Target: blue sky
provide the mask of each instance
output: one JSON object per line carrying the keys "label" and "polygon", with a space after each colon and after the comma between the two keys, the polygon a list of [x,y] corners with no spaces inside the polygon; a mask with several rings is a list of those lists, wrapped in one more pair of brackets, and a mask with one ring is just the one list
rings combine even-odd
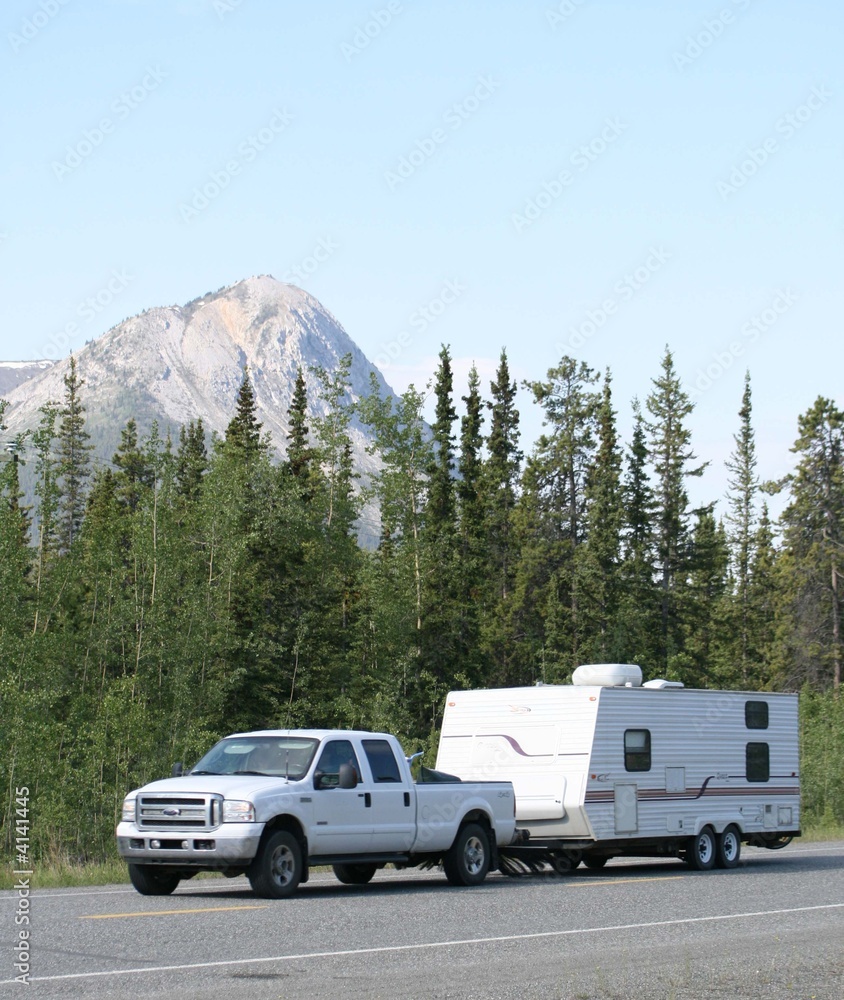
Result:
{"label": "blue sky", "polygon": [[[302,3],[232,0],[8,0],[0,16],[4,113],[0,226],[0,360],[64,356],[124,318],[152,305],[178,304],[253,274],[269,273],[303,286],[324,302],[397,390],[429,380],[441,342],[449,343],[459,373],[475,360],[487,386],[501,348],[506,346],[515,377],[538,379],[567,352],[597,369],[611,368],[621,429],[629,428],[631,398],[648,394],[666,343],[697,406],[692,421],[696,453],[714,464],[693,491],[696,500],[715,500],[724,490],[723,460],[732,449],[745,368],[751,369],[760,467],[764,479],[789,471],[797,417],[821,394],[842,403],[839,293],[842,257],[842,65],[844,8],[830,0],[690,0],[415,3],[408,0]],[[540,430],[540,414],[524,395],[521,402],[526,450]]]}

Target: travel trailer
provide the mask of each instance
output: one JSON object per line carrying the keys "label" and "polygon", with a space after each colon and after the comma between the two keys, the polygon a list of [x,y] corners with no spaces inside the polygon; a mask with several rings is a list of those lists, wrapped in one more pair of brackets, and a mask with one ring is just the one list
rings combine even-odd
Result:
{"label": "travel trailer", "polygon": [[800,787],[798,745],[798,697],[794,694],[686,689],[680,683],[656,679],[643,684],[641,668],[626,664],[583,665],[574,672],[572,684],[453,692],[447,696],[436,767],[464,780],[508,780],[515,787],[517,824],[531,835],[527,845],[507,848],[506,854],[527,863],[549,862],[560,872],[583,863],[598,869],[614,856],[677,856],[696,869],[737,866],[742,842],[776,850],[800,834]]}

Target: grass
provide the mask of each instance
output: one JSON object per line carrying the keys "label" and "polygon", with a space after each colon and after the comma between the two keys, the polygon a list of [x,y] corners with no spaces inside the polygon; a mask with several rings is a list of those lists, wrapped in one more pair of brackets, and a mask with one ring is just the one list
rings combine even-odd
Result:
{"label": "grass", "polygon": [[[129,884],[126,863],[118,858],[110,858],[104,861],[83,863],[59,857],[36,862],[33,866],[33,874],[30,878],[30,885],[36,889],[94,886],[110,884]],[[844,825],[827,820],[815,825],[811,825],[804,829],[801,842],[844,841]],[[0,871],[0,890],[15,889],[16,879],[10,866]],[[197,878],[222,878],[214,873],[201,873]]]}

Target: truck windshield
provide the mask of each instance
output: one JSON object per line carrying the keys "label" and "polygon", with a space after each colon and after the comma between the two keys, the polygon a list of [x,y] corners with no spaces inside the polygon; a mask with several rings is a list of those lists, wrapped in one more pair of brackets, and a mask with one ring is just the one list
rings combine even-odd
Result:
{"label": "truck windshield", "polygon": [[222,740],[207,753],[192,769],[191,774],[201,773],[225,775],[240,774],[253,774],[287,778],[298,780],[304,777],[309,768],[319,740],[300,737],[281,736],[277,737],[235,737]]}

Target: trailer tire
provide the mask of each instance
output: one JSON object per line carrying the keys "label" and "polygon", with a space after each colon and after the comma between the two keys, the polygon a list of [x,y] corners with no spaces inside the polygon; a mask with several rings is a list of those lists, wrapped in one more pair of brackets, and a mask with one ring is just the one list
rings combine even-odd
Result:
{"label": "trailer tire", "polygon": [[247,873],[253,892],[260,897],[274,899],[287,898],[293,894],[301,881],[304,873],[301,847],[295,835],[287,830],[278,830],[268,836],[261,846]]}
{"label": "trailer tire", "polygon": [[154,865],[143,865],[130,863],[128,867],[130,880],[134,888],[141,894],[151,896],[159,896],[170,895],[176,888],[181,880],[178,876],[170,874]]}
{"label": "trailer tire", "polygon": [[353,885],[363,885],[369,883],[373,877],[377,869],[375,864],[358,863],[346,864],[339,863],[332,866],[335,877],[342,883]]}
{"label": "trailer tire", "polygon": [[711,826],[705,826],[695,837],[691,838],[683,856],[689,867],[699,871],[709,870],[714,866],[716,858],[716,836]]}
{"label": "trailer tire", "polygon": [[739,862],[741,850],[741,835],[737,826],[730,823],[717,838],[716,859],[716,866],[725,869],[735,868]]}
{"label": "trailer tire", "polygon": [[609,860],[609,856],[596,856],[584,855],[583,862],[586,867],[592,870],[598,870],[603,869]]}
{"label": "trailer tire", "polygon": [[448,880],[452,885],[469,886],[478,885],[483,882],[490,868],[491,854],[488,833],[484,827],[476,823],[468,823],[459,830],[452,846],[443,858],[443,869]]}

